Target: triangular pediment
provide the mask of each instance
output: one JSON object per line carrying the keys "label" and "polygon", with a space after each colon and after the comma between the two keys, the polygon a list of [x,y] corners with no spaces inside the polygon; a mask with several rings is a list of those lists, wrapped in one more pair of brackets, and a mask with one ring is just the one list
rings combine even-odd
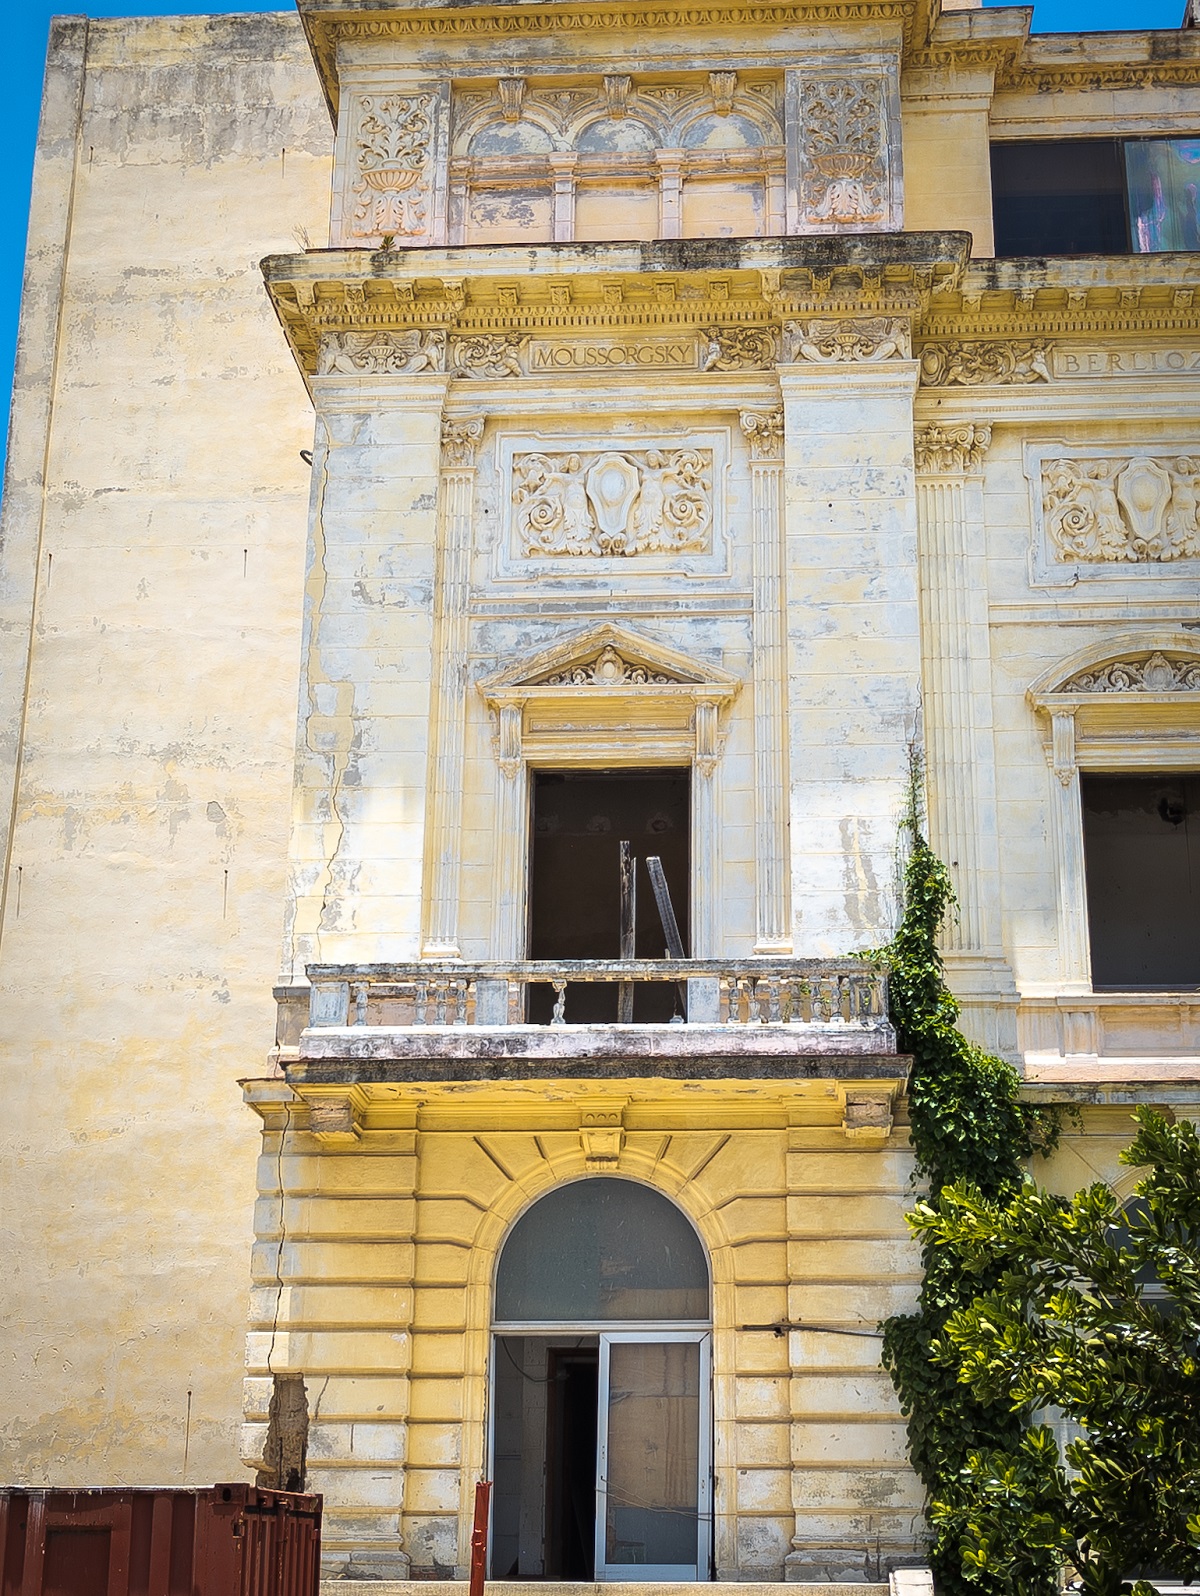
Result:
{"label": "triangular pediment", "polygon": [[732,696],[740,683],[725,670],[693,659],[629,629],[610,623],[601,623],[560,641],[556,645],[512,664],[479,684],[486,696],[523,689],[583,688],[628,690],[650,686],[718,690]]}

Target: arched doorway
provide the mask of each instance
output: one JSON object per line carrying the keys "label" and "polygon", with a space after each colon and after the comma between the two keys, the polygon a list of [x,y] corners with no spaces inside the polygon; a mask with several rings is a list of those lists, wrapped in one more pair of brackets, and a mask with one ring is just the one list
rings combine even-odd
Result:
{"label": "arched doorway", "polygon": [[491,1415],[493,1496],[492,1577],[571,1580],[707,1580],[711,1561],[711,1474],[710,1281],[704,1247],[683,1213],[657,1190],[629,1180],[598,1175],[556,1188],[534,1203],[515,1224],[500,1252],[495,1289]]}

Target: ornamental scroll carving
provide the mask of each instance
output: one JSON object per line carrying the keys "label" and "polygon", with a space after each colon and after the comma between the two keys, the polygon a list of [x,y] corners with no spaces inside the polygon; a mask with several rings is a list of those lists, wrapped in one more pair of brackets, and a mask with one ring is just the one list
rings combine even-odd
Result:
{"label": "ornamental scroll carving", "polygon": [[777,356],[776,338],[771,330],[764,328],[709,328],[704,332],[705,346],[701,369],[706,372],[722,372],[769,369],[774,366]]}
{"label": "ornamental scroll carving", "polygon": [[430,171],[437,99],[433,94],[411,95],[388,94],[363,97],[358,104],[356,155],[359,178],[353,186],[352,234],[366,237],[416,237],[427,233],[431,203]]}
{"label": "ornamental scroll carving", "polygon": [[931,386],[974,386],[988,384],[1028,384],[1052,380],[1049,363],[1050,347],[1044,340],[1020,342],[999,341],[987,342],[955,342],[925,345],[919,358],[921,384]]}
{"label": "ornamental scroll carving", "polygon": [[567,669],[545,676],[537,685],[562,686],[594,685],[601,686],[626,685],[661,685],[676,682],[678,678],[626,659],[612,645],[604,648],[594,660],[574,665]]}
{"label": "ornamental scroll carving", "polygon": [[923,473],[963,474],[980,470],[991,442],[992,430],[990,424],[964,423],[945,426],[934,424],[918,428],[914,437],[916,470]]}
{"label": "ornamental scroll carving", "polygon": [[520,352],[526,340],[526,334],[500,333],[456,338],[451,341],[450,364],[450,376],[462,379],[500,379],[523,375]]}
{"label": "ornamental scroll carving", "polygon": [[863,318],[859,319],[818,319],[788,322],[784,326],[784,358],[792,363],[806,361],[820,364],[877,362],[892,358],[906,358],[909,347],[909,331],[907,321],[897,318]]}
{"label": "ornamental scroll carving", "polygon": [[485,422],[482,416],[464,418],[443,418],[441,436],[443,465],[449,469],[469,469],[474,467],[477,449],[485,431]]}
{"label": "ornamental scroll carving", "polygon": [[621,452],[525,453],[513,457],[513,502],[519,551],[526,556],[618,556],[707,550],[711,536],[713,458],[710,449],[685,449]]}
{"label": "ornamental scroll carving", "polygon": [[807,79],[800,86],[802,223],[814,227],[846,226],[867,227],[883,223],[887,210],[885,82],[881,77],[821,77]]}
{"label": "ornamental scroll carving", "polygon": [[424,331],[410,329],[396,332],[373,331],[330,334],[322,341],[319,374],[413,375],[423,372],[441,372],[445,366],[446,334],[440,330]]}
{"label": "ornamental scroll carving", "polygon": [[1055,459],[1042,462],[1042,507],[1047,536],[1059,562],[1161,562],[1200,557],[1200,457],[1151,458],[1143,456],[1130,459]]}
{"label": "ornamental scroll carving", "polygon": [[1172,660],[1157,651],[1145,657],[1116,661],[1097,669],[1077,673],[1056,690],[1061,693],[1109,693],[1140,692],[1145,693],[1200,692],[1200,659],[1190,658]]}

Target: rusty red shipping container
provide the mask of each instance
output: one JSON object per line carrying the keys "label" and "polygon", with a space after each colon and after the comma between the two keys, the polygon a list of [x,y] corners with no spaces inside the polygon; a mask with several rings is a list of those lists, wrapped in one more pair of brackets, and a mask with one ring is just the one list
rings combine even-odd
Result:
{"label": "rusty red shipping container", "polygon": [[204,1488],[45,1490],[0,1487],[0,1596],[318,1596],[322,1498],[233,1484]]}

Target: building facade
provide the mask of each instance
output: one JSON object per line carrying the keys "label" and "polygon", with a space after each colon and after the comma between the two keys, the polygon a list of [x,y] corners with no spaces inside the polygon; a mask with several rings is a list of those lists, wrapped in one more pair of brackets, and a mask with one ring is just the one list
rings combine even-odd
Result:
{"label": "building facade", "polygon": [[885,944],[897,920],[901,829],[915,770],[960,902],[944,951],[968,1035],[1019,1063],[1031,1098],[1074,1102],[1080,1115],[1040,1176],[1064,1191],[1119,1172],[1134,1103],[1200,1113],[1199,754],[1200,34],[1029,35],[1030,12],[900,0],[721,0],[683,12],[641,1],[301,0],[296,16],[56,23],[47,78],[4,519],[7,837],[2,959],[14,1110],[8,1171],[16,1329],[5,1364],[5,1473],[70,1484],[214,1477],[246,1466],[325,1493],[329,1571],[380,1580],[464,1575],[476,1480],[491,1478],[493,1578],[874,1583],[922,1556],[922,1505],[876,1327],[916,1298],[904,1082],[880,966],[850,956]]}

